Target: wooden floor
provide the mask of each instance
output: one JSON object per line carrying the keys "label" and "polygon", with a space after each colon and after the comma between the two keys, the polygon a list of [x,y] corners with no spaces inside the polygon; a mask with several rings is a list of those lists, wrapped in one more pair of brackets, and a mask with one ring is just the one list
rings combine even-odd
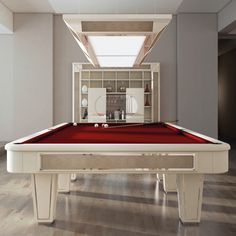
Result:
{"label": "wooden floor", "polygon": [[5,151],[4,150],[4,146],[6,142],[0,141],[0,156],[2,156],[3,155]]}
{"label": "wooden floor", "polygon": [[202,236],[221,235],[227,236],[236,235],[236,148],[231,151],[230,171],[226,174],[218,175],[206,176],[205,180],[203,201],[202,222],[198,225],[182,225],[178,220],[177,194],[163,194],[162,185],[156,181],[155,175],[80,175],[77,181],[72,184],[72,190],[70,194],[59,194],[57,204],[57,212],[55,224],[49,225],[39,225],[34,222],[32,201],[30,189],[30,178],[28,175],[16,174],[10,174],[6,172],[6,160],[4,155],[0,159],[0,236],[29,235],[49,236],[72,235],[93,235],[124,236],[128,235],[133,236],[150,236],[159,235],[163,236],[180,235]]}

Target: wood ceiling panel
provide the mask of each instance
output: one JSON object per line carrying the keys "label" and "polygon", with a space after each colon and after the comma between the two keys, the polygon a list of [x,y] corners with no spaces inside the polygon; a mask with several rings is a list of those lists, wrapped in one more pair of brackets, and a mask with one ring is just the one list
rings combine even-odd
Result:
{"label": "wood ceiling panel", "polygon": [[82,31],[85,32],[152,32],[153,28],[153,22],[151,21],[83,21],[82,24]]}

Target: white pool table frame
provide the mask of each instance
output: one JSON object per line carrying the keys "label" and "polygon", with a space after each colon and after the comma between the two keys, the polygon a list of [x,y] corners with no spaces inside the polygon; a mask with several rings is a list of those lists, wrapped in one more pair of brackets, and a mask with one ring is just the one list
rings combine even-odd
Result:
{"label": "white pool table frame", "polygon": [[[179,210],[179,217],[183,223],[200,223],[204,174],[224,173],[228,171],[228,153],[230,146],[226,143],[183,128],[173,124],[167,123],[172,126],[208,140],[213,143],[193,144],[36,144],[20,144],[24,141],[64,125],[64,123],[7,144],[5,147],[7,151],[7,171],[13,173],[30,173],[32,176],[32,190],[34,206],[34,213],[36,221],[40,223],[49,223],[53,222],[55,218],[56,200],[58,190],[67,192],[69,189],[69,176],[73,173],[142,173],[168,174],[163,178],[166,183],[166,190],[168,193],[168,180],[169,182],[169,190],[173,189],[177,186]],[[58,173],[59,177],[59,185],[58,182]]]}

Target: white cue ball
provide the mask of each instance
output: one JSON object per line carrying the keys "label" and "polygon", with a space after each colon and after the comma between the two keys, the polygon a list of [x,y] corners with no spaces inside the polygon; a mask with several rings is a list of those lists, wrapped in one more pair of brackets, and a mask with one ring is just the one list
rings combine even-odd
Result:
{"label": "white cue ball", "polygon": [[94,127],[96,127],[100,126],[96,123],[95,125],[94,123]]}
{"label": "white cue ball", "polygon": [[73,123],[73,126],[77,126],[77,123]]}
{"label": "white cue ball", "polygon": [[104,124],[104,128],[108,128],[109,125],[108,124]]}
{"label": "white cue ball", "polygon": [[102,124],[102,127],[106,126],[104,125],[106,124]]}

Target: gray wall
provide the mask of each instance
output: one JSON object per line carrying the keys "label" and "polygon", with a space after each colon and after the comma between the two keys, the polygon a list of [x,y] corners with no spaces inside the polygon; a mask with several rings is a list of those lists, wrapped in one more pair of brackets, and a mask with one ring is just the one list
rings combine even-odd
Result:
{"label": "gray wall", "polygon": [[[72,97],[72,62],[88,62],[67,28],[60,15],[54,16],[54,123],[57,124],[61,122],[72,121],[72,103],[71,105]],[[174,16],[172,21],[159,40],[153,49],[152,53],[147,57],[146,62],[160,62],[161,64],[161,119],[172,121],[176,120],[176,17]]]}
{"label": "gray wall", "polygon": [[148,56],[145,61],[148,62],[160,62],[161,88],[161,118],[162,121],[176,121],[177,117],[177,93],[176,88],[177,84],[177,72],[176,68],[177,64],[176,57],[176,46],[177,30],[176,32],[177,20],[175,15],[170,23],[167,28],[161,36],[157,43],[154,47],[151,52]]}
{"label": "gray wall", "polygon": [[217,32],[217,19],[215,14],[180,14],[177,18],[177,76],[178,80],[177,84],[178,108],[177,106],[179,124],[183,126],[217,138],[218,123],[218,90],[217,59],[217,52],[218,48],[217,41],[218,37]]}
{"label": "gray wall", "polygon": [[[161,120],[166,121],[174,121],[178,119],[180,125],[211,136],[217,137],[217,58],[217,19],[216,14],[180,14],[177,21],[175,15],[172,21],[157,43],[148,57],[145,62],[161,62]],[[54,115],[54,124],[67,121],[71,121],[71,76],[71,62],[87,62],[61,18],[61,16],[55,16],[54,19]]]}
{"label": "gray wall", "polygon": [[[43,129],[52,125],[52,107],[53,103],[52,94],[53,72],[53,19],[51,14],[14,14],[14,33],[9,40],[4,42],[3,46],[4,50],[7,61],[1,65],[1,82],[5,86],[0,88],[1,96],[5,103],[1,112],[0,129],[1,127],[0,140],[11,140],[31,133]],[[1,42],[4,36],[0,36]],[[6,64],[6,68],[3,67]]]}
{"label": "gray wall", "polygon": [[224,54],[219,57],[219,137],[223,139],[236,139],[236,108],[235,104],[236,100],[236,94],[235,90],[236,86],[236,68],[235,64],[236,60],[236,49],[231,51]]}
{"label": "gray wall", "polygon": [[221,32],[226,32],[231,31],[234,27],[235,29],[236,21],[236,13],[235,15],[236,9],[236,1],[230,1],[230,3],[225,6],[218,14],[218,31]]}
{"label": "gray wall", "polygon": [[54,15],[54,60],[53,67],[54,71],[53,98],[53,119],[55,125],[62,122],[72,122],[72,63],[75,62],[87,62],[87,61],[84,55],[63,21],[61,15]]}
{"label": "gray wall", "polygon": [[[217,92],[218,88],[217,81],[217,18],[216,14],[183,14],[173,17],[172,21],[159,40],[153,49],[150,55],[146,58],[146,62],[161,62],[161,120],[166,121],[174,121],[178,119],[180,125],[203,133],[217,138],[217,123],[218,117],[217,110],[218,96]],[[54,16],[54,124],[66,121],[71,121],[71,112],[72,108],[71,103],[71,62],[87,62],[61,18],[61,16]]]}

